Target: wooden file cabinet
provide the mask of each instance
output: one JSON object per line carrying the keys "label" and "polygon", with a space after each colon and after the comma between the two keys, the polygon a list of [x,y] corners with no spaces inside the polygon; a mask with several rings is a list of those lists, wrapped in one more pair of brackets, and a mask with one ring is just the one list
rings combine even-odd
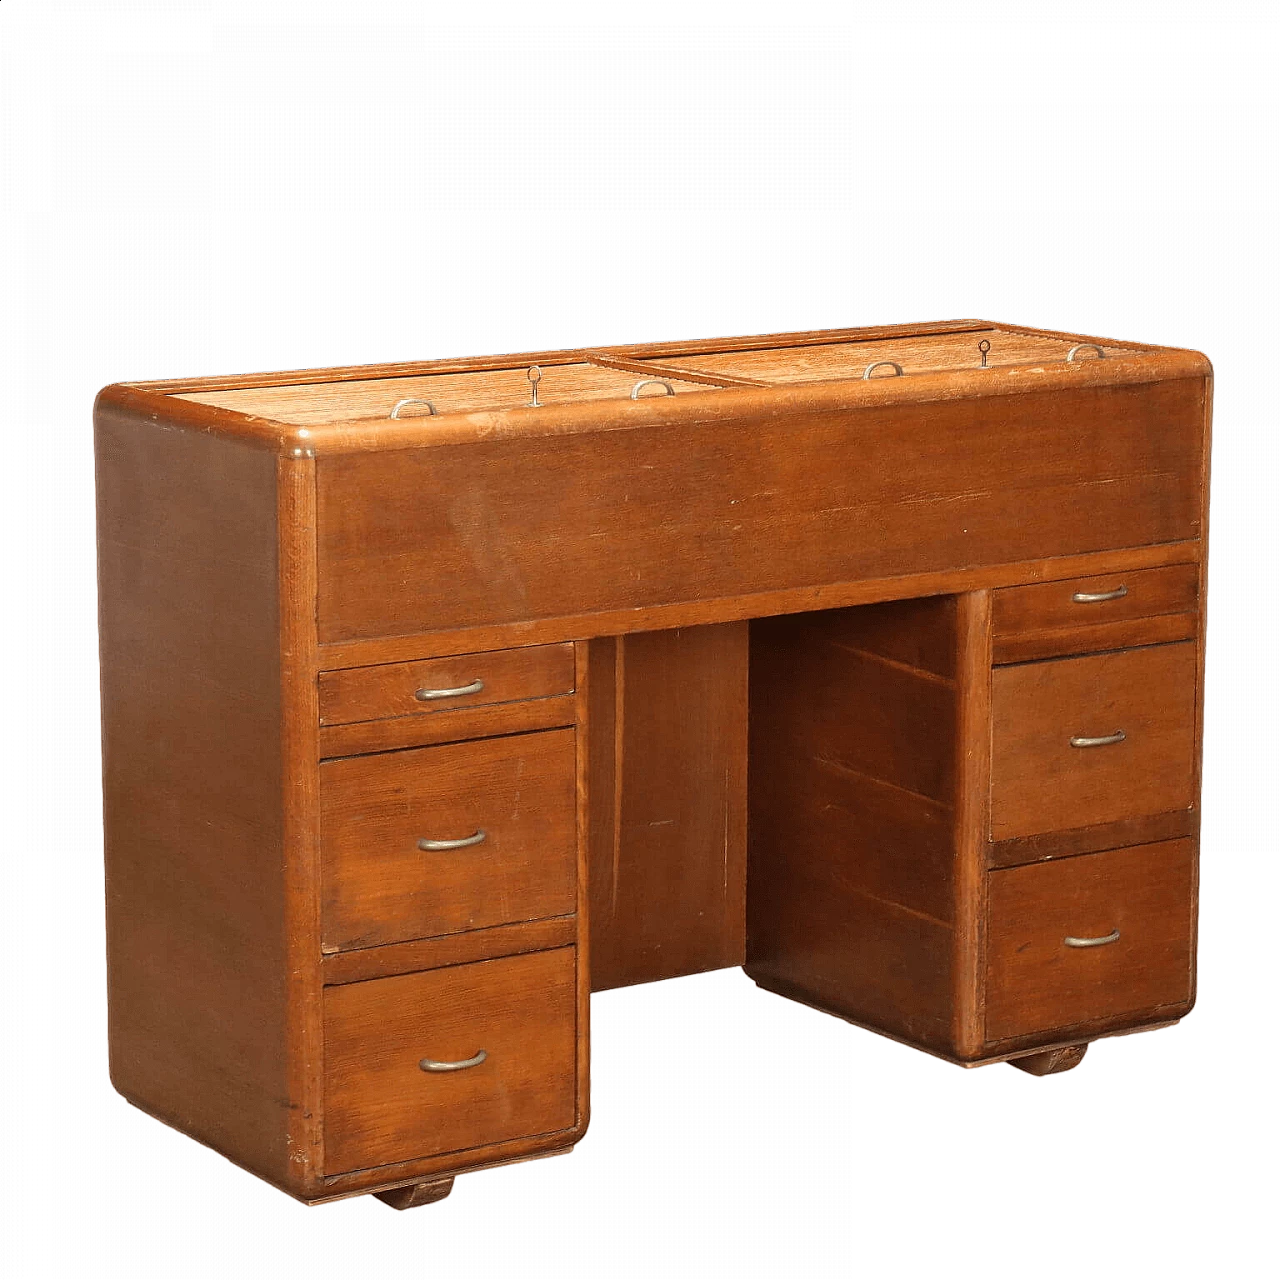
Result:
{"label": "wooden file cabinet", "polygon": [[113,1080],[124,1096],[305,1201],[373,1192],[400,1208],[441,1198],[458,1173],[572,1148],[588,1125],[589,991],[739,964],[760,985],[967,1066],[1006,1060],[1040,1075],[1075,1065],[1093,1038],[1176,1022],[1193,1003],[1210,368],[1199,354],[972,322],[108,387],[97,404],[110,1021]]}

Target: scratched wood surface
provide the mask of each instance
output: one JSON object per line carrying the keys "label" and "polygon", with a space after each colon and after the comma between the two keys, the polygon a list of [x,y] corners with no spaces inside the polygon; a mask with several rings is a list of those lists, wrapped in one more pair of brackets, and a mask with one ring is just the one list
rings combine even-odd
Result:
{"label": "scratched wood surface", "polygon": [[598,990],[741,964],[744,956],[747,705],[747,624],[732,623],[592,642],[590,722],[590,947],[593,990]]}
{"label": "scratched wood surface", "polygon": [[639,608],[810,585],[1195,538],[1200,518],[1202,383],[1186,381],[831,413],[709,422],[696,431],[675,425],[317,458],[320,640],[331,642],[420,631],[508,623],[619,608]]}

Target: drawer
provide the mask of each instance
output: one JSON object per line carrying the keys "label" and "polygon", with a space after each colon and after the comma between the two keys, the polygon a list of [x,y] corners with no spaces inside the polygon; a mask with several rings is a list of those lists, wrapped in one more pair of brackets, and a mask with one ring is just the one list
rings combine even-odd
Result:
{"label": "drawer", "polygon": [[[1192,997],[1195,841],[1179,839],[989,873],[988,968],[986,1002],[986,1039],[994,1042],[1094,1021],[1187,1005]],[[1118,934],[1115,940],[1092,946],[1072,945],[1068,940],[1106,939]]]}
{"label": "drawer", "polygon": [[1198,567],[1193,563],[995,590],[992,601],[993,657],[996,664],[1187,639],[1196,634],[1198,601]]}
{"label": "drawer", "polygon": [[[560,949],[326,988],[324,996],[324,1161],[326,1176],[570,1129],[576,1121],[576,997],[575,948]],[[482,1055],[482,1062],[452,1070],[426,1070],[422,1063],[466,1063]]]}
{"label": "drawer", "polygon": [[415,715],[428,715],[463,708],[549,697],[574,692],[574,645],[565,643],[324,672],[319,677],[320,724],[336,725]]}
{"label": "drawer", "polygon": [[[1184,643],[997,668],[992,673],[991,839],[996,840],[1099,825],[1134,817],[1188,808],[1194,803],[1194,732],[1197,664],[1195,643]],[[1072,745],[1091,739],[1107,739],[1119,734],[1124,738],[1095,745]]]}
{"label": "drawer", "polygon": [[571,913],[575,910],[576,864],[576,795],[575,730],[567,729],[327,761],[320,766],[323,945],[329,951],[377,945]]}

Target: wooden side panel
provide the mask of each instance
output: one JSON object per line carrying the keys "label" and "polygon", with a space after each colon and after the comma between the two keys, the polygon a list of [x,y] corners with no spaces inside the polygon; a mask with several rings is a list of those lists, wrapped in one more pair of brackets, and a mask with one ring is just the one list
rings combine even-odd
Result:
{"label": "wooden side panel", "polygon": [[[884,610],[861,620],[850,610],[757,622],[752,628],[747,973],[763,986],[900,1037],[951,1053],[955,916],[954,854],[955,688],[950,678],[851,649],[844,641],[887,626]],[[875,647],[906,656],[909,643],[936,655],[956,652],[956,600],[941,596],[901,612],[914,637],[883,638]],[[929,664],[955,669],[953,659]]]}
{"label": "wooden side panel", "polygon": [[109,1017],[112,1080],[123,1096],[278,1184],[297,1187],[303,1176],[289,1149],[292,1068],[287,1037],[290,962],[284,857],[281,646],[278,598],[277,460],[274,455],[209,435],[172,431],[107,409],[96,414]]}
{"label": "wooden side panel", "polygon": [[745,942],[747,683],[747,625],[734,623],[592,642],[590,666],[590,947],[593,990],[597,990],[742,964]]}
{"label": "wooden side panel", "polygon": [[924,573],[1194,538],[1199,535],[1204,380],[1184,380],[829,410],[805,409],[748,417],[666,422],[660,418],[626,429],[521,437],[318,458],[319,638],[331,642],[647,607],[910,573]]}

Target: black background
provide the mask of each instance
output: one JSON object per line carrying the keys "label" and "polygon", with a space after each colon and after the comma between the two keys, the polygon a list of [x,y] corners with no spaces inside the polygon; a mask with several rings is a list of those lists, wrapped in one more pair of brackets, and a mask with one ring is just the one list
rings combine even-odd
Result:
{"label": "black background", "polygon": [[[1221,359],[1223,303],[1196,267],[1198,233],[1187,227],[1179,254],[1164,235],[1107,225],[1086,234],[1068,217],[1049,230],[1025,230],[1013,240],[999,219],[941,218],[923,240],[901,248],[887,222],[876,246],[777,240],[766,227],[706,229],[698,252],[569,243],[529,250],[513,228],[509,252],[496,251],[484,274],[444,292],[439,283],[465,251],[401,230],[401,243],[355,253],[296,251],[283,232],[230,268],[221,251],[193,252],[182,272],[105,270],[93,305],[83,415],[98,387],[115,380],[606,343],[971,316],[1202,349],[1218,366],[1221,405],[1232,383]],[[614,1259],[653,1248],[681,1216],[746,1224],[772,1218],[852,1231],[852,1128],[855,1032],[841,1024],[758,992],[738,973],[727,973],[595,997],[592,1131],[574,1156],[463,1179],[445,1205],[398,1216],[368,1198],[309,1211],[123,1105],[103,1080],[98,1117],[104,1178],[92,1174],[92,1196],[121,1228],[163,1222],[194,1240],[235,1239],[263,1228],[282,1244],[352,1239],[380,1249],[408,1243],[396,1266],[483,1268],[504,1242],[553,1261],[597,1225],[609,1234]],[[1216,640],[1221,604],[1214,604],[1210,620]]]}

